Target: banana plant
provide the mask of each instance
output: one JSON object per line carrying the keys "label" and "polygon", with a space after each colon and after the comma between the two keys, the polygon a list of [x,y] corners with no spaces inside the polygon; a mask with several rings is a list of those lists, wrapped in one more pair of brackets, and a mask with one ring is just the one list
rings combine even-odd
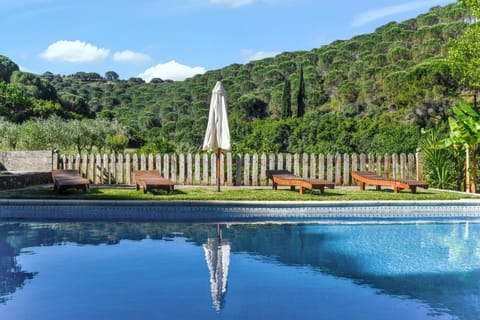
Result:
{"label": "banana plant", "polygon": [[[477,153],[478,145],[480,142],[480,115],[469,105],[465,103],[461,103],[460,105],[452,108],[457,118],[449,117],[450,137],[445,140],[446,146],[450,145],[456,147],[464,148],[466,152],[466,192],[476,192],[477,178]],[[470,158],[472,159],[472,171],[470,176]],[[469,177],[473,178],[471,183]],[[472,155],[470,156],[470,151],[472,151]]]}

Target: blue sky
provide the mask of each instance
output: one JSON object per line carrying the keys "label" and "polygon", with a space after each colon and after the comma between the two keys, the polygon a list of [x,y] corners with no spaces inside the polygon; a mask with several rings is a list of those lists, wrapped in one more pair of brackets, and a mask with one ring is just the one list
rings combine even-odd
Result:
{"label": "blue sky", "polygon": [[456,2],[451,0],[402,1],[398,0],[223,0],[0,0],[0,54],[10,58],[19,65],[22,70],[39,74],[49,71],[55,74],[68,75],[79,71],[96,72],[103,76],[105,72],[113,70],[119,74],[120,78],[141,77],[148,81],[155,76],[164,79],[182,80],[195,74],[222,68],[233,63],[245,63],[287,51],[308,50],[320,47],[338,39],[348,39],[358,34],[371,33],[378,27],[391,21],[403,21],[428,11],[431,7]]}

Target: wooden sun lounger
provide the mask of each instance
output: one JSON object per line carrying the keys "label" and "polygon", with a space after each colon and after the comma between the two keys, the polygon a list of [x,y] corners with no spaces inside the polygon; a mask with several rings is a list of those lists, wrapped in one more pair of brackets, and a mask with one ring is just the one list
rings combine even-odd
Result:
{"label": "wooden sun lounger", "polygon": [[54,190],[61,194],[64,191],[71,188],[78,189],[86,193],[89,186],[89,181],[86,179],[80,176],[78,170],[52,170],[52,177]]}
{"label": "wooden sun lounger", "polygon": [[272,185],[272,189],[277,190],[277,186],[290,186],[291,190],[295,190],[295,187],[299,187],[300,194],[303,194],[305,189],[310,189],[308,190],[317,189],[321,191],[319,192],[323,194],[325,186],[326,187],[334,189],[334,184],[332,181],[317,179],[305,179],[293,174],[287,170],[267,170],[266,174],[273,183]]}
{"label": "wooden sun lounger", "polygon": [[428,183],[421,181],[416,180],[400,179],[393,179],[377,175],[375,173],[367,171],[351,171],[352,178],[360,182],[360,190],[365,190],[365,184],[375,185],[377,190],[381,190],[381,186],[392,186],[394,193],[398,193],[402,189],[410,189],[412,193],[416,193],[417,186],[428,190]]}
{"label": "wooden sun lounger", "polygon": [[162,189],[168,192],[168,193],[174,190],[174,182],[161,176],[158,170],[135,170],[134,175],[135,173],[135,182],[137,190],[142,189],[145,194],[148,190],[157,189]]}

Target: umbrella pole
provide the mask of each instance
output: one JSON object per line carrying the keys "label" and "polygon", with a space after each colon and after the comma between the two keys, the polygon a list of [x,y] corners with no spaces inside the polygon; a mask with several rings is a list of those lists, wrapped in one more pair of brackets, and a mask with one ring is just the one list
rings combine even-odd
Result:
{"label": "umbrella pole", "polygon": [[220,160],[221,152],[221,148],[218,149],[217,160],[217,192],[220,192]]}

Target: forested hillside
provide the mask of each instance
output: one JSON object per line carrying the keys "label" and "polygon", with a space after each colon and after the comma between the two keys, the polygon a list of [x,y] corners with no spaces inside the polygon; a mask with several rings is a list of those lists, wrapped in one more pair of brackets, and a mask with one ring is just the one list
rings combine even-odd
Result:
{"label": "forested hillside", "polygon": [[113,70],[102,76],[96,73],[80,72],[68,76],[49,73],[38,75],[19,71],[18,66],[7,58],[0,56],[0,81],[0,114],[7,122],[21,123],[34,117],[47,118],[54,114],[67,119],[99,118],[112,120],[128,129],[129,146],[134,147],[148,146],[149,151],[171,151],[172,142],[177,151],[200,151],[207,122],[210,93],[217,80],[222,80],[228,96],[230,125],[234,152],[411,152],[417,147],[421,128],[445,124],[452,105],[458,102],[461,89],[454,77],[446,60],[450,40],[460,38],[472,19],[466,8],[458,4],[451,4],[444,7],[435,7],[416,18],[399,23],[393,22],[378,28],[375,32],[339,41],[308,51],[286,52],[277,56],[241,65],[236,64],[179,82],[155,78],[148,84],[138,77],[122,81]]}

